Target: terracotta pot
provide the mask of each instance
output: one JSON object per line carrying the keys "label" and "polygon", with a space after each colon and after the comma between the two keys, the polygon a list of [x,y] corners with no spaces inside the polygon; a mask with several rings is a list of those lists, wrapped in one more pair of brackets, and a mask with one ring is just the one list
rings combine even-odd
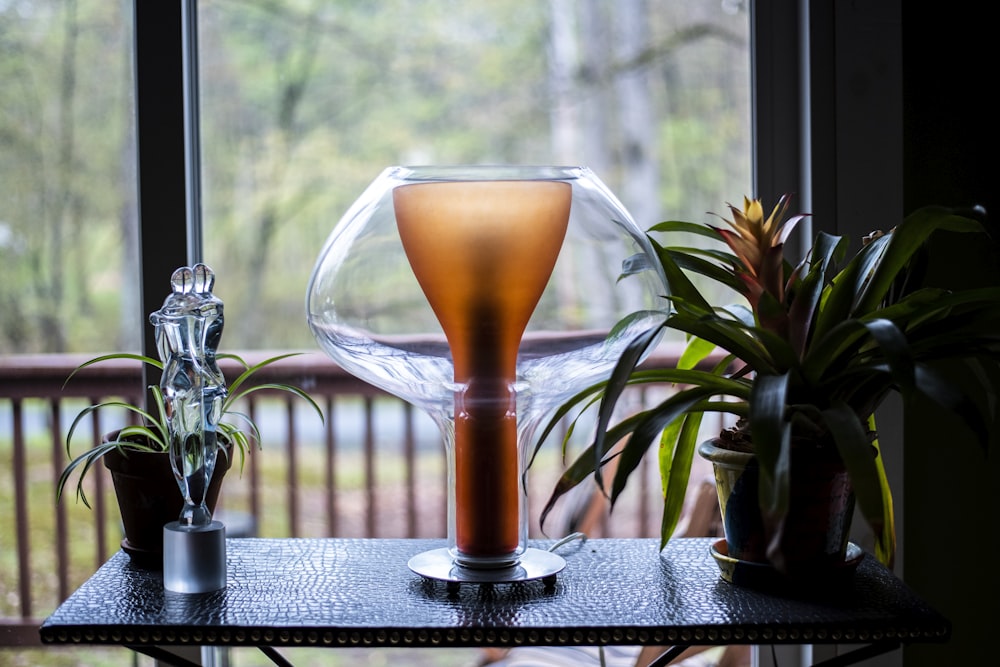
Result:
{"label": "terracotta pot", "polygon": [[841,568],[844,564],[854,506],[854,497],[849,475],[841,461],[813,456],[809,447],[793,451],[791,466],[790,504],[778,548],[769,550],[769,540],[766,536],[758,499],[759,466],[753,454],[726,449],[717,438],[701,443],[698,454],[713,463],[729,557],[755,563],[769,563],[782,572],[794,576],[820,575]]}
{"label": "terracotta pot", "polygon": [[[162,569],[163,525],[177,519],[183,506],[183,500],[166,453],[129,450],[125,456],[119,449],[113,449],[103,456],[104,464],[111,472],[123,524],[124,536],[121,546],[135,564],[150,569]],[[228,456],[218,456],[216,466],[208,490],[206,504],[214,514],[223,478],[232,464],[231,446]],[[104,442],[116,440],[117,432],[104,435]]]}

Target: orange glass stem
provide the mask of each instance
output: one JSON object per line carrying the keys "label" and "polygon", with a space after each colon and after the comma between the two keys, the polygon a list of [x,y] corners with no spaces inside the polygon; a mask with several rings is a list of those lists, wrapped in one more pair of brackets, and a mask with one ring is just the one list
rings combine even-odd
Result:
{"label": "orange glass stem", "polygon": [[454,381],[462,387],[455,401],[455,482],[456,548],[465,555],[491,557],[510,553],[518,548],[520,529],[520,474],[514,389],[519,342],[554,268],[568,226],[572,187],[557,181],[453,181],[412,184],[396,188],[393,193],[396,220],[406,255],[417,279],[447,337],[454,364]]}
{"label": "orange glass stem", "polygon": [[476,380],[463,392],[456,396],[455,441],[456,546],[465,556],[488,557],[512,553],[518,548],[520,534],[519,468],[516,414],[512,407],[514,396],[510,388],[499,383],[490,386]]}

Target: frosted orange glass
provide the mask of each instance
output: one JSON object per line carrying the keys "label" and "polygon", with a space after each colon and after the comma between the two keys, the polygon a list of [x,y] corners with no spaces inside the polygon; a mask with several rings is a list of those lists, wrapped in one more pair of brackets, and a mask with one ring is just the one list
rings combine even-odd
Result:
{"label": "frosted orange glass", "polygon": [[516,378],[516,360],[521,337],[551,275],[567,230],[572,193],[570,184],[553,181],[512,180],[508,181],[457,181],[422,183],[397,187],[393,192],[396,221],[403,246],[415,275],[447,337],[454,363],[454,380],[467,388],[456,397],[455,432],[456,546],[462,554],[488,557],[513,552],[519,545],[519,474],[515,403],[512,386]]}

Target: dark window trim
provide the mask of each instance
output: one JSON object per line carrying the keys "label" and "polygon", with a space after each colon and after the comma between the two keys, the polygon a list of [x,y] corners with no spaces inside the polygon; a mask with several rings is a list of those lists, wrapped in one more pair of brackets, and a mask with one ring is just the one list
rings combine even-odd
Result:
{"label": "dark window trim", "polygon": [[[186,71],[196,72],[197,58],[185,57],[185,48],[196,57],[194,22],[197,0],[176,0],[169,2],[133,0],[134,20],[135,94],[137,151],[139,241],[140,319],[143,323],[142,354],[157,357],[153,328],[146,315],[159,308],[166,292],[165,278],[177,268],[191,262],[194,249],[200,254],[200,227],[197,212],[200,201],[197,195],[197,150],[197,123],[189,127],[190,118],[196,119],[197,97],[185,97],[185,83],[196,81],[196,77],[186,77]],[[144,386],[158,382],[154,369],[144,368]]]}
{"label": "dark window trim", "polygon": [[[176,268],[201,258],[200,179],[199,175],[200,153],[197,114],[197,0],[174,0],[170,3],[133,0],[135,23],[136,108],[141,297],[139,314],[144,324],[143,353],[155,357],[155,341],[146,314],[158,308],[164,295],[164,278]],[[806,29],[808,11],[802,8],[805,0],[750,1],[751,35],[753,163],[754,195],[771,201],[791,187],[795,188],[799,203],[808,208],[813,196],[813,179],[804,177],[808,143],[801,139],[809,130],[807,95],[812,94],[802,63],[809,63],[809,35],[821,21]],[[818,43],[825,44],[826,36],[819,34]],[[829,174],[819,174],[829,184]]]}

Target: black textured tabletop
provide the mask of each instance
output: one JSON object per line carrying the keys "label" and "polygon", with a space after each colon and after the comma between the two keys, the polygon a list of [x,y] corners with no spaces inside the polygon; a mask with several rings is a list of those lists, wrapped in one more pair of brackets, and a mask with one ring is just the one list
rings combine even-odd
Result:
{"label": "black textured tabletop", "polygon": [[232,539],[228,541],[228,586],[220,592],[193,595],[163,592],[161,573],[134,567],[125,553],[117,553],[47,619],[39,631],[44,643],[159,644],[214,644],[272,646],[462,646],[783,643],[856,643],[886,640],[905,642],[945,642],[951,633],[949,623],[867,553],[850,582],[830,594],[808,597],[765,594],[724,581],[710,553],[711,538],[673,539],[662,553],[656,539],[601,539],[570,543],[558,550],[568,563],[551,587],[539,581],[491,585],[463,584],[455,590],[442,582],[422,579],[406,566],[411,555],[444,545],[443,541],[387,539]]}

